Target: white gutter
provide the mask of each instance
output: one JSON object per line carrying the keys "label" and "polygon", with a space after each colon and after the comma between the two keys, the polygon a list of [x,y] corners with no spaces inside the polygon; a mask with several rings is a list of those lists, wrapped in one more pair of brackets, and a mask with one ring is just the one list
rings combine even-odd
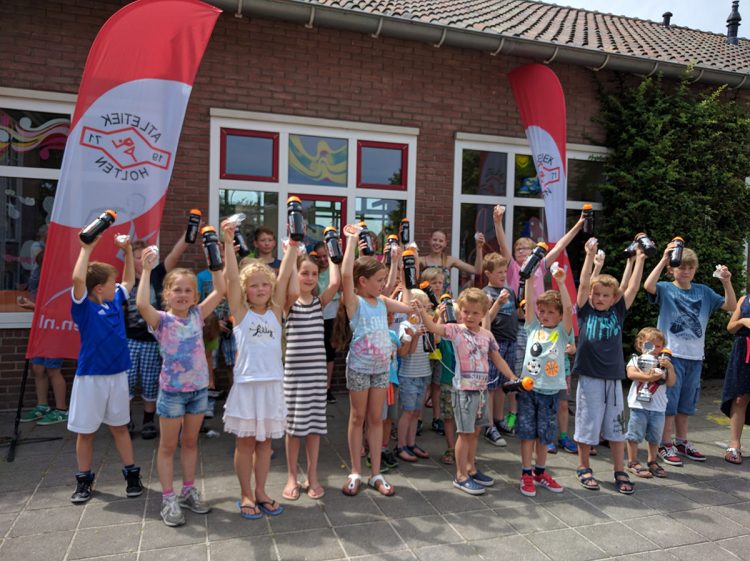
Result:
{"label": "white gutter", "polygon": [[[315,26],[366,33],[376,38],[389,37],[426,43],[441,47],[448,46],[478,50],[493,55],[504,54],[535,59],[545,63],[558,62],[584,66],[596,71],[606,69],[650,77],[657,69],[667,78],[681,78],[687,69],[687,65],[650,58],[604,52],[600,50],[566,45],[558,43],[483,32],[415,21],[401,17],[313,4],[305,0],[206,0],[228,12],[240,12],[246,16],[285,21],[310,27]],[[723,70],[695,64],[691,82],[726,85],[733,89],[750,89],[750,84],[747,80],[748,73]]]}

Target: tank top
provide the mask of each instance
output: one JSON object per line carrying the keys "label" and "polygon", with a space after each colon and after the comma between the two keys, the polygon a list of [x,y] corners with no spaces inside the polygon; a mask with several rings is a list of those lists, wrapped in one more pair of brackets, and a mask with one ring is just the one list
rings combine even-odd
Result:
{"label": "tank top", "polygon": [[352,333],[352,338],[347,359],[347,364],[350,369],[366,374],[375,374],[389,372],[391,344],[387,319],[387,312],[385,304],[381,298],[377,298],[377,302],[374,306],[361,297],[357,295],[358,303],[357,310],[350,322]]}
{"label": "tank top", "polygon": [[281,341],[282,329],[273,311],[269,309],[262,316],[249,309],[241,322],[233,327],[233,331],[238,349],[234,369],[234,383],[277,380],[283,380],[282,349]]}

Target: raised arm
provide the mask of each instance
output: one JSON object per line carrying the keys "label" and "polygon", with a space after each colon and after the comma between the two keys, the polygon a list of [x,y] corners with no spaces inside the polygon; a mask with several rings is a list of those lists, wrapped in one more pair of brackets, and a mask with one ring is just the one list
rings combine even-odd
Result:
{"label": "raised arm", "polygon": [[646,255],[639,246],[637,250],[631,279],[627,287],[624,291],[623,296],[626,309],[630,308],[638,292],[642,278]]}
{"label": "raised arm", "polygon": [[634,256],[627,259],[623,272],[620,283],[620,287],[623,292],[625,288],[629,285],[632,273],[635,260],[635,256]]}
{"label": "raised arm", "polygon": [[341,283],[341,276],[339,267],[340,266],[330,261],[329,270],[329,283],[327,287],[319,297],[322,307],[324,307],[331,302],[340,289]]}
{"label": "raised arm", "polygon": [[647,278],[644,284],[644,288],[646,292],[652,295],[655,295],[657,290],[657,284],[661,276],[662,272],[667,265],[669,260],[669,254],[672,248],[672,244],[670,243],[666,247],[660,260],[656,265]]}
{"label": "raised arm", "polygon": [[85,244],[81,242],[81,249],[72,273],[73,295],[76,300],[83,298],[86,293],[86,279],[89,261],[95,245],[98,244],[99,236],[90,244]]}
{"label": "raised arm", "polygon": [[115,245],[123,250],[125,256],[122,281],[120,283],[129,293],[135,283],[135,272],[133,251],[129,236],[125,236],[124,241],[119,241],[115,237]]}
{"label": "raised arm", "polygon": [[226,284],[223,270],[211,271],[213,288],[212,292],[203,299],[198,306],[201,314],[201,318],[204,319],[210,315],[221,302],[224,298],[226,293]]}
{"label": "raised arm", "polygon": [[592,272],[592,278],[600,274],[602,269],[605,262],[606,256],[605,252],[599,249],[594,257],[594,266]]}
{"label": "raised arm", "polygon": [[161,318],[159,313],[150,301],[151,293],[151,287],[150,278],[152,269],[157,263],[157,257],[151,248],[147,247],[142,253],[141,262],[142,260],[143,269],[136,296],[136,304],[139,312],[149,326],[154,330],[158,327]]}
{"label": "raised arm", "polygon": [[534,319],[536,311],[536,296],[533,278],[530,278],[525,281],[524,290],[524,298],[526,302],[524,310],[524,318],[527,325]]}
{"label": "raised arm", "polygon": [[342,301],[346,309],[347,317],[353,318],[356,313],[358,306],[358,300],[356,295],[353,274],[353,268],[355,257],[355,249],[357,245],[357,228],[352,225],[346,225],[343,229],[346,239],[346,245],[341,266],[342,290]]}
{"label": "raised arm", "polygon": [[185,241],[185,237],[183,234],[177,241],[169,253],[164,260],[164,265],[167,273],[176,267],[181,257],[186,250],[189,244]]}
{"label": "raised arm", "polygon": [[293,273],[296,269],[296,264],[299,253],[298,252],[299,243],[290,239],[287,245],[283,250],[284,252],[278,275],[273,297],[271,301],[272,307],[280,323],[284,309],[290,293],[290,281]]}
{"label": "raised arm", "polygon": [[[402,250],[401,245],[393,244],[390,248],[391,263],[386,284],[382,293],[390,294],[396,286],[398,282],[401,265],[401,258]],[[419,264],[419,258],[415,261]]]}
{"label": "raised arm", "polygon": [[581,269],[579,283],[577,298],[577,305],[579,309],[583,307],[588,300],[590,289],[591,274],[593,267],[593,262],[597,249],[597,242],[595,238],[590,238],[585,245],[585,258]]}
{"label": "raised arm", "polygon": [[559,290],[563,311],[562,322],[566,333],[569,333],[573,327],[573,305],[565,281],[566,273],[562,267],[559,267],[554,276]]}
{"label": "raised arm", "polygon": [[234,233],[237,226],[236,223],[225,220],[221,224],[224,242],[224,254],[225,266],[224,273],[226,284],[226,293],[231,315],[235,317],[235,325],[241,323],[247,313],[247,309],[240,282],[238,263],[236,254],[233,247]]}
{"label": "raised arm", "polygon": [[724,290],[724,295],[725,301],[721,308],[726,311],[734,312],[737,307],[737,299],[731,280],[731,273],[726,266],[721,266],[718,273],[720,282],[722,283]]}
{"label": "raised arm", "polygon": [[499,312],[500,307],[508,300],[510,294],[506,294],[507,290],[503,289],[498,297],[494,301],[484,318],[482,326],[486,329],[491,330],[491,325],[494,321],[496,317]]}
{"label": "raised arm", "polygon": [[555,244],[553,248],[549,251],[545,257],[545,265],[549,267],[569,244],[583,227],[584,222],[583,211],[580,217],[576,224],[569,230]]}
{"label": "raised arm", "polygon": [[496,205],[493,210],[493,221],[500,254],[504,256],[509,262],[513,259],[512,252],[505,235],[503,224],[503,219],[506,208],[500,205]]}
{"label": "raised arm", "polygon": [[426,329],[436,335],[442,337],[446,337],[446,332],[445,325],[433,321],[431,315],[416,299],[413,304],[414,308],[419,314]]}

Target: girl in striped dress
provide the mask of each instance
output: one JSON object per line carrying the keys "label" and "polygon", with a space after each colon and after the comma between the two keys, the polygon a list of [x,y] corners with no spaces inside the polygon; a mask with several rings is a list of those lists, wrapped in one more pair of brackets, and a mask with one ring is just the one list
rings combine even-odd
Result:
{"label": "girl in striped dress", "polygon": [[[339,289],[340,277],[338,265],[331,263],[329,284],[326,290],[318,296],[314,294],[317,288],[319,269],[317,261],[310,255],[299,256],[296,271],[292,271],[292,278],[298,280],[299,297],[288,305],[286,320],[286,354],[284,378],[284,391],[287,410],[286,451],[288,470],[288,480],[282,494],[288,500],[297,500],[303,487],[310,498],[319,499],[324,495],[324,490],[317,477],[317,466],[321,435],[327,434],[326,415],[327,375],[322,308],[331,301]],[[307,460],[307,482],[302,484],[298,481],[297,468],[301,438],[304,438]]]}

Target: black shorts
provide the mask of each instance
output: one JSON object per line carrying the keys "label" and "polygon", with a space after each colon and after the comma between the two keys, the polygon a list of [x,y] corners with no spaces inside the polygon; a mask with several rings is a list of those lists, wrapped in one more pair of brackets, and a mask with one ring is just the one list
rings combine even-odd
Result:
{"label": "black shorts", "polygon": [[324,319],[324,342],[325,346],[326,362],[334,362],[336,352],[334,347],[332,345],[331,341],[333,333],[333,326],[335,321],[335,317],[334,319]]}

